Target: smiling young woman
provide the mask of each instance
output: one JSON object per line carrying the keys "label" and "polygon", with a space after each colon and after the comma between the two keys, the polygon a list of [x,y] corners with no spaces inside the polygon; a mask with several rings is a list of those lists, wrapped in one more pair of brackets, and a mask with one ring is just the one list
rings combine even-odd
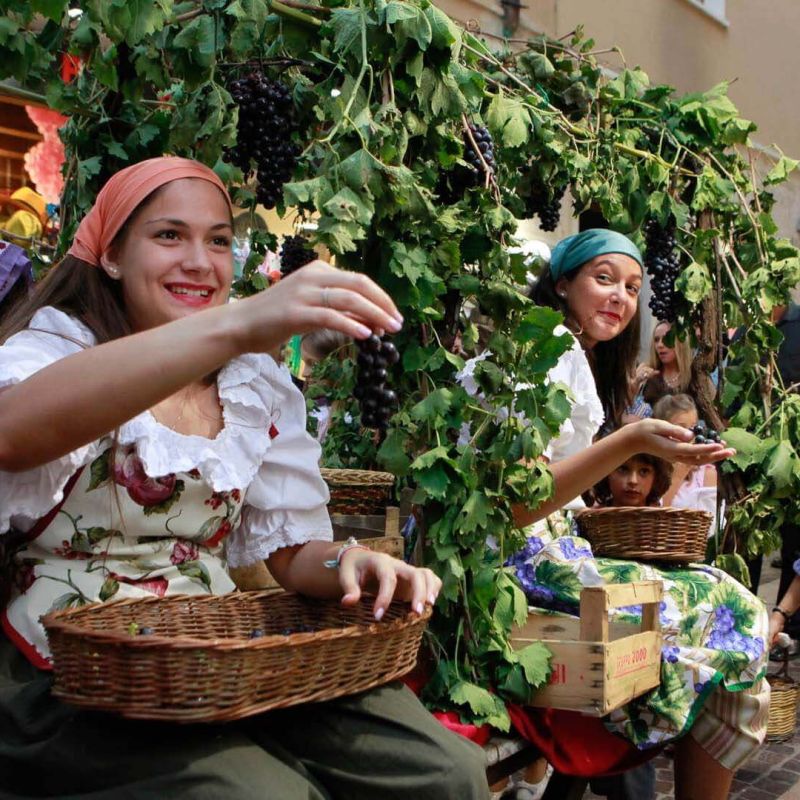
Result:
{"label": "smiling young woman", "polygon": [[137,164],[112,176],[80,225],[69,253],[9,320],[0,335],[0,538],[12,527],[24,546],[13,555],[12,574],[0,582],[12,588],[0,631],[0,796],[66,796],[104,800],[119,797],[249,798],[275,795],[290,800],[399,796],[411,784],[419,798],[487,798],[482,750],[446,731],[404,686],[391,685],[310,708],[303,706],[218,727],[188,726],[177,734],[169,724],[127,721],[68,707],[50,695],[49,649],[39,616],[66,604],[178,594],[222,594],[236,590],[226,568],[267,560],[271,574],[288,590],[354,604],[368,591],[376,621],[395,598],[419,613],[436,599],[442,582],[431,572],[367,549],[333,544],[326,486],[319,472],[320,447],[306,432],[304,398],[268,353],[291,335],[327,328],[360,340],[377,330],[397,332],[403,321],[390,297],[368,278],[315,261],[259,295],[228,304],[232,275],[231,202],[220,179],[203,164],[178,158],[159,158]]}
{"label": "smiling young woman", "polygon": [[[653,457],[699,465],[718,461],[734,453],[723,444],[716,447],[692,444],[693,433],[682,426],[649,418],[619,427],[629,399],[629,378],[638,350],[638,299],[642,281],[642,258],[634,243],[621,234],[607,230],[588,230],[559,242],[533,290],[533,300],[561,311],[574,342],[547,377],[570,388],[572,413],[546,451],[555,485],[551,499],[537,509],[515,508],[516,523],[530,526],[525,549],[511,560],[531,605],[578,614],[581,587],[636,580],[659,580],[665,588],[660,618],[666,644],[662,664],[663,687],[616,711],[605,725],[643,749],[676,740],[676,798],[727,798],[734,771],[765,738],[768,691],[765,682],[767,619],[762,603],[723,571],[708,567],[672,570],[648,564],[594,557],[589,543],[572,532],[568,511],[584,506],[581,494],[602,480],[616,482],[615,501],[637,506],[653,500],[655,479],[641,462]],[[670,482],[661,480],[656,490],[663,492]]]}

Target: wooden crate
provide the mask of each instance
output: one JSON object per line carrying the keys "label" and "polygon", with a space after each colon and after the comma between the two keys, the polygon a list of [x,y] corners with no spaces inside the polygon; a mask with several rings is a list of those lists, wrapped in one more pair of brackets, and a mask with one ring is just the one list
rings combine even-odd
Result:
{"label": "wooden crate", "polygon": [[[602,716],[660,684],[660,667],[663,636],[659,629],[659,604],[664,590],[660,581],[641,581],[634,583],[585,588],[581,591],[580,618],[547,614],[532,608],[527,622],[513,631],[511,639],[513,648],[521,649],[535,641],[541,641],[553,652],[551,677],[548,685],[537,691],[529,705],[574,710],[592,716]],[[642,626],[609,621],[608,609],[642,604]]]}
{"label": "wooden crate", "polygon": [[[271,574],[265,562],[261,561],[247,567],[229,568],[229,573],[237,588],[244,591],[267,589],[279,589],[280,585]],[[360,538],[358,542],[378,552],[386,553],[394,557],[402,559],[403,555],[404,540],[400,535],[395,536],[382,536],[371,538]]]}

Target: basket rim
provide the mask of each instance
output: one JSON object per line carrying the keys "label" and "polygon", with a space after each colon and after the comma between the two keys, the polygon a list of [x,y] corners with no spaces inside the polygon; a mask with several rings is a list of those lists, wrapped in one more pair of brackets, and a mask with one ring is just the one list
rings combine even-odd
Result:
{"label": "basket rim", "polygon": [[328,468],[322,467],[320,471],[323,478],[326,482],[343,483],[369,483],[392,484],[395,482],[396,478],[393,473],[383,471],[348,469]]}
{"label": "basket rim", "polygon": [[[217,651],[266,650],[312,642],[324,636],[326,640],[364,637],[392,631],[428,621],[432,614],[432,606],[425,604],[422,615],[409,608],[400,618],[384,622],[375,621],[368,624],[352,624],[339,628],[325,628],[320,631],[300,632],[289,634],[272,634],[254,639],[235,637],[203,638],[188,636],[175,637],[155,633],[144,637],[118,632],[109,632],[93,630],[75,622],[73,618],[87,615],[102,607],[178,602],[208,602],[239,594],[253,602],[264,596],[277,597],[300,597],[306,600],[323,603],[336,602],[330,599],[312,598],[287,592],[279,593],[269,589],[257,591],[204,596],[185,594],[171,595],[167,597],[138,597],[90,603],[79,607],[54,611],[41,616],[40,620],[48,634],[52,631],[67,635],[78,636],[87,641],[105,644],[113,644],[142,650],[165,646],[172,650],[209,649]],[[360,603],[372,603],[373,597],[361,598]],[[405,605],[405,601],[393,601],[393,604]]]}
{"label": "basket rim", "polygon": [[669,506],[606,506],[581,509],[574,511],[574,518],[578,518],[613,514],[630,516],[643,515],[653,515],[699,517],[706,518],[710,524],[713,515],[706,511],[698,509],[680,508]]}

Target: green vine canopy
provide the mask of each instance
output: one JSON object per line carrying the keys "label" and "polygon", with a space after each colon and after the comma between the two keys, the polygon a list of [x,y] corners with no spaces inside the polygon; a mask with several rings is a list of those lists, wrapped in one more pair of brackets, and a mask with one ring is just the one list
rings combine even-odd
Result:
{"label": "green vine canopy", "polygon": [[[401,401],[384,437],[372,441],[359,430],[352,359],[333,360],[320,366],[340,400],[325,446],[330,466],[380,467],[396,474],[421,510],[424,560],[445,582],[429,640],[436,672],[426,691],[433,706],[458,708],[466,718],[508,728],[504,698],[523,702],[547,678],[549,653],[538,643],[516,652],[509,645],[509,630],[527,617],[527,599],[503,563],[525,540],[511,519],[514,504],[540,505],[552,492],[552,478],[538,457],[570,411],[564,386],[547,384],[546,375],[566,347],[556,311],[531,305],[524,291],[527,266],[514,247],[518,220],[529,217],[533,198],[550,202],[568,188],[574,215],[590,211],[642,243],[644,224],[674,225],[680,260],[675,309],[677,327],[697,345],[692,388],[709,423],[725,432],[739,453],[724,469],[728,527],[718,538],[717,563],[741,576],[744,556],[774,550],[783,520],[799,521],[798,506],[784,501],[800,494],[800,395],[781,383],[774,357],[781,338],[770,317],[800,279],[798,251],[776,233],[773,190],[798,163],[782,155],[765,169],[746,146],[755,124],[740,117],[724,85],[679,98],[670,87],[651,84],[644,70],[623,67],[611,78],[600,69],[581,30],[567,43],[538,36],[517,50],[490,47],[478,34],[464,30],[428,0],[206,0],[85,0],[80,17],[70,17],[66,0],[9,0],[0,19],[0,78],[11,78],[70,118],[61,132],[67,154],[62,212],[62,249],[107,176],[128,164],[166,152],[196,158],[214,167],[231,188],[235,203],[255,213],[256,187],[220,155],[236,144],[238,112],[230,83],[257,70],[290,88],[298,158],[277,206],[278,212],[316,220],[313,243],[326,246],[342,267],[367,272],[393,296],[407,322],[395,341],[402,356],[390,379]],[[268,232],[255,232],[252,255],[236,288],[242,295],[267,288],[257,266],[276,238]],[[470,125],[488,128],[493,144],[493,170],[481,157],[478,179],[457,188],[475,142]],[[80,57],[83,67],[74,81],[64,84],[57,73],[62,53]],[[490,351],[466,381],[455,379],[469,357]],[[732,327],[742,331],[721,362],[722,332]],[[718,389],[707,376],[719,371]]]}

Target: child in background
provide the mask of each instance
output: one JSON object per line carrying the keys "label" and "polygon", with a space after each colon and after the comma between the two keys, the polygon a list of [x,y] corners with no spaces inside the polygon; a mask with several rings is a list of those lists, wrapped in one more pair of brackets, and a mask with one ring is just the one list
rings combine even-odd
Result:
{"label": "child in background", "polygon": [[[702,510],[711,513],[713,518],[709,536],[716,530],[717,475],[715,466],[711,464],[699,465],[675,461],[671,485],[662,500],[664,506]],[[678,394],[664,396],[654,405],[653,417],[690,429],[697,425],[699,417],[694,400],[688,394]]]}
{"label": "child in background", "polygon": [[631,457],[595,486],[594,491],[597,505],[604,506],[642,507],[659,505],[662,497],[669,488],[672,477],[672,466],[664,460],[648,454],[642,453]]}

